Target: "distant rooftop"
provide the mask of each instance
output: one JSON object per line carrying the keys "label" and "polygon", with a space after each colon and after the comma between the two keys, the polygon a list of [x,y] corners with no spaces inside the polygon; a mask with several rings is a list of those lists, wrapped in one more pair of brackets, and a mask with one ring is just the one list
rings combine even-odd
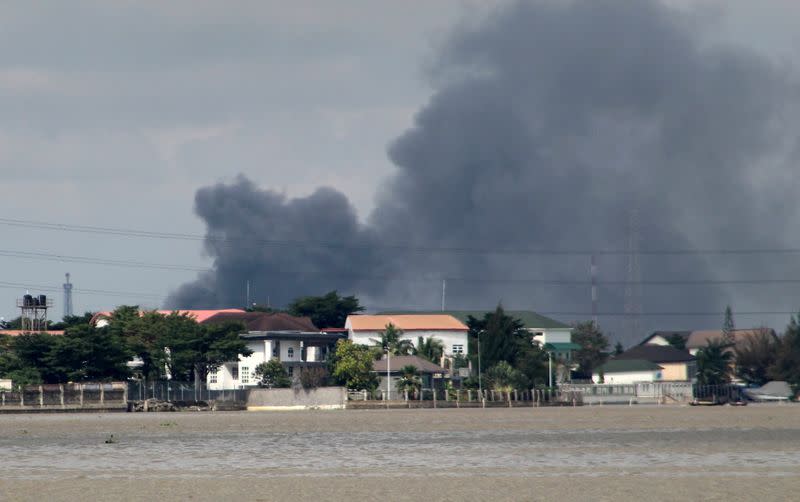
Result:
{"label": "distant rooftop", "polygon": [[[505,310],[506,314],[518,319],[523,323],[525,328],[532,329],[571,329],[569,325],[537,313],[533,311],[523,310]],[[469,315],[477,319],[482,319],[485,314],[494,310],[485,311],[477,310],[445,310],[443,311],[404,311],[382,312],[381,314],[387,315],[398,314],[447,314],[452,316],[466,324]]]}
{"label": "distant rooftop", "polygon": [[[173,310],[157,310],[156,312],[163,315],[169,315],[176,311],[181,315],[187,315],[193,318],[197,323],[202,323],[211,317],[220,313],[243,313],[246,311],[239,309],[227,309],[205,310],[190,310],[177,309]],[[95,326],[100,319],[110,319],[113,314],[111,311],[104,311],[102,312],[96,312],[89,323]],[[141,310],[140,314],[146,312]]]}
{"label": "distant rooftop", "polygon": [[681,350],[669,345],[639,345],[631,348],[621,354],[614,356],[614,360],[645,360],[657,363],[688,362],[696,359],[686,350]]}
{"label": "distant rooftop", "polygon": [[598,373],[602,371],[604,374],[615,373],[633,372],[661,370],[662,367],[650,361],[639,359],[626,359],[624,360],[612,359],[594,370],[593,373]]}
{"label": "distant rooftop", "polygon": [[25,330],[13,330],[10,329],[6,330],[0,330],[0,336],[4,335],[7,336],[18,336],[26,334],[39,333],[43,333],[51,335],[63,335],[65,331],[61,330],[35,331]]}
{"label": "distant rooftop", "polygon": [[383,331],[387,325],[391,324],[400,329],[406,331],[422,330],[453,331],[467,331],[467,326],[453,316],[445,313],[436,313],[390,314],[366,315],[350,315],[347,319],[348,326],[355,331]]}
{"label": "distant rooftop", "polygon": [[[417,356],[411,356],[392,356],[389,362],[389,370],[395,372],[401,371],[403,367],[408,365],[415,366],[420,373],[442,373],[447,370],[427,360]],[[387,359],[381,359],[373,362],[373,371],[384,374],[387,370]]]}
{"label": "distant rooftop", "polygon": [[283,331],[316,332],[320,331],[313,323],[309,317],[298,317],[282,312],[269,313],[261,312],[248,312],[240,311],[236,312],[224,311],[216,314],[205,319],[205,324],[214,324],[228,322],[240,322],[244,324],[247,330],[252,332]]}

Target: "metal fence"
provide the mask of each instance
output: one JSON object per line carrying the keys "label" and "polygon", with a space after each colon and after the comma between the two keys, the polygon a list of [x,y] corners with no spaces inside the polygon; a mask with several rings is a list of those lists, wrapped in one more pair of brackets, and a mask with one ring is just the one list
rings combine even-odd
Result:
{"label": "metal fence", "polygon": [[747,400],[742,387],[733,384],[713,385],[703,385],[695,384],[693,387],[694,399],[700,401],[706,401],[714,403],[738,402]]}
{"label": "metal fence", "polygon": [[734,384],[712,385],[700,385],[689,382],[641,382],[629,384],[562,384],[560,388],[581,393],[585,402],[589,403],[600,402],[621,402],[637,400],[649,400],[666,403],[687,403],[697,400],[705,401],[728,402],[745,400],[742,388]]}
{"label": "metal fence", "polygon": [[156,399],[162,401],[176,402],[199,401],[218,401],[245,402],[247,398],[247,389],[209,389],[207,385],[201,384],[196,387],[193,383],[173,381],[147,381],[142,380],[128,382],[128,400],[133,401],[143,401],[149,399]]}
{"label": "metal fence", "polygon": [[403,402],[426,401],[458,403],[502,404],[511,405],[515,403],[521,406],[533,406],[555,404],[582,404],[582,395],[578,392],[553,388],[499,390],[485,389],[481,390],[467,389],[444,389],[423,388],[405,391],[392,391],[391,394],[385,390],[377,389],[373,391],[348,389],[347,396],[348,401],[382,401]]}

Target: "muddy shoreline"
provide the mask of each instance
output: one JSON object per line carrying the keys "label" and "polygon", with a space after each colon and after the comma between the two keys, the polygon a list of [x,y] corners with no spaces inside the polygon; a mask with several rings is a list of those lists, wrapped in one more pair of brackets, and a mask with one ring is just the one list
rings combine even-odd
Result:
{"label": "muddy shoreline", "polygon": [[[204,500],[235,497],[242,500],[284,500],[288,499],[363,500],[528,500],[532,499],[593,500],[698,500],[793,499],[800,489],[800,406],[788,404],[705,408],[666,406],[607,406],[568,408],[361,410],[195,413],[12,415],[0,416],[0,447],[6,452],[0,486],[1,500],[81,500],[87,498],[104,500],[181,499]],[[112,433],[116,444],[103,444]]]}

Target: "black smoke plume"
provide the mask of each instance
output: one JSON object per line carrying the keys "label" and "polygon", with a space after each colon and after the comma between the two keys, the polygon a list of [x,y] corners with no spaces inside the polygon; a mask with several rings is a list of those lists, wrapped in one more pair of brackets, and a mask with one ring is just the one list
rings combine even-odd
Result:
{"label": "black smoke plume", "polygon": [[[447,277],[447,305],[452,308],[490,308],[500,301],[507,307],[566,313],[553,315],[566,321],[589,318],[588,255],[565,253],[482,252],[486,250],[618,250],[627,247],[629,214],[637,209],[642,281],[756,279],[800,276],[795,255],[647,254],[663,250],[781,248],[799,244],[793,232],[798,213],[796,165],[800,152],[797,140],[798,88],[787,72],[744,47],[711,46],[699,37],[701,24],[690,15],[648,0],[582,0],[569,2],[523,2],[500,10],[478,26],[458,28],[441,52],[431,76],[437,91],[416,116],[413,126],[390,145],[388,152],[398,172],[377,191],[376,208],[362,226],[345,195],[325,187],[308,197],[289,199],[245,179],[198,190],[195,210],[208,226],[206,250],[214,259],[214,269],[173,293],[168,302],[171,307],[217,307],[242,305],[248,279],[254,301],[282,305],[299,295],[320,294],[331,289],[358,294],[373,308],[438,308],[441,300],[441,278]],[[793,311],[793,287],[754,283],[689,285],[643,284],[644,313],[670,312],[688,315],[643,317],[643,329],[719,327],[726,303],[741,311]],[[627,256],[599,254],[600,282],[626,280]],[[623,309],[623,284],[607,284],[600,287],[600,313],[620,313]],[[620,316],[601,316],[600,323],[621,338]],[[737,319],[739,326],[786,320],[766,316]],[[542,284],[526,279],[583,280],[586,284]],[[720,312],[716,317],[689,316],[690,312]]]}

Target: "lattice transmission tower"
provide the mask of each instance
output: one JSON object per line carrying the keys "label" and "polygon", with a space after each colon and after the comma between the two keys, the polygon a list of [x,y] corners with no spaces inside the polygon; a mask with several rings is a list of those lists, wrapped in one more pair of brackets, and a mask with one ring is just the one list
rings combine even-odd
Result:
{"label": "lattice transmission tower", "polygon": [[624,295],[624,314],[623,331],[628,341],[636,340],[641,338],[642,291],[640,257],[640,225],[638,208],[632,208],[629,213],[626,250],[627,261],[625,290]]}

